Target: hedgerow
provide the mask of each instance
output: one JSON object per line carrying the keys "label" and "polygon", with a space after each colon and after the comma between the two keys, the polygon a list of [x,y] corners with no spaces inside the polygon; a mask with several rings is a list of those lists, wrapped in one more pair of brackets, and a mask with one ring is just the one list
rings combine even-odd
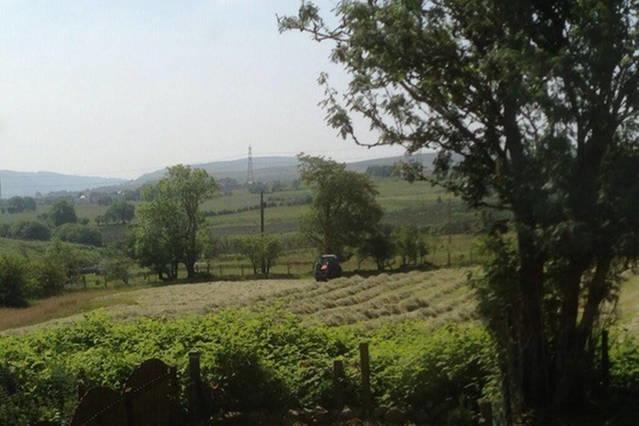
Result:
{"label": "hedgerow", "polygon": [[344,359],[348,381],[347,404],[358,405],[355,389],[358,379],[358,342],[370,341],[373,393],[377,403],[411,411],[428,407],[433,416],[441,416],[456,404],[460,395],[475,399],[488,389],[489,380],[495,373],[492,345],[488,335],[479,325],[456,325],[429,330],[419,322],[390,325],[372,330],[353,327],[303,326],[298,317],[275,308],[262,311],[230,310],[214,314],[173,319],[144,319],[128,322],[115,322],[102,313],[92,314],[82,321],[70,326],[43,330],[26,335],[0,337],[0,424],[28,424],[39,420],[68,421],[77,398],[76,383],[81,378],[89,385],[103,385],[118,389],[137,365],[154,356],[177,367],[185,385],[189,351],[201,352],[202,373],[208,383],[215,384],[216,408],[232,411],[283,411],[290,408],[329,403],[332,396],[331,366],[335,359]]}

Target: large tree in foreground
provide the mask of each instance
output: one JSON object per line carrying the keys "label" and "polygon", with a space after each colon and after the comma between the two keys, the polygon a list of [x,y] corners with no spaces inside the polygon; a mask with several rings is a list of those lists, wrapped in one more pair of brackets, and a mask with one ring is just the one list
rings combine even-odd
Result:
{"label": "large tree in foreground", "polygon": [[377,191],[367,175],[347,170],[345,165],[319,157],[299,155],[299,167],[301,178],[313,190],[313,201],[311,211],[302,221],[302,232],[317,248],[323,254],[335,254],[341,258],[348,257],[347,249],[359,246],[362,239],[375,230],[382,216],[382,210],[376,200]]}
{"label": "large tree in foreground", "polygon": [[513,245],[497,232],[490,244],[496,259],[486,270],[486,284],[481,287],[482,305],[502,349],[502,361],[508,387],[525,408],[561,408],[572,402],[578,402],[592,386],[595,342],[603,304],[616,295],[619,272],[629,260],[637,259],[639,219],[639,145],[637,141],[639,62],[637,22],[639,7],[633,0],[422,0],[341,0],[335,6],[336,26],[328,26],[313,3],[303,3],[297,16],[279,18],[280,30],[300,30],[310,33],[315,40],[333,42],[332,60],[342,65],[351,76],[350,84],[341,95],[327,85],[325,105],[328,123],[360,144],[350,115],[362,114],[380,137],[373,145],[402,144],[412,152],[425,147],[439,151],[434,174],[438,181],[463,197],[470,205],[511,211],[511,228],[517,237]]}

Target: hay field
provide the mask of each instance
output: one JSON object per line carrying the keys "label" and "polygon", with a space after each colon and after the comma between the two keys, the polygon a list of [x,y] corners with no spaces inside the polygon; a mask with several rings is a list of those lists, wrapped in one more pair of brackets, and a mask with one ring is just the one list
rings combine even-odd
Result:
{"label": "hay field", "polygon": [[[134,290],[112,291],[102,293],[98,291],[89,294],[63,295],[21,310],[0,309],[0,330],[10,333],[27,331],[31,329],[68,323],[82,318],[86,312],[96,309],[104,310],[115,319],[124,320],[141,316],[166,317],[213,312],[230,307],[255,307],[273,305],[281,306],[298,315],[307,323],[321,323],[331,325],[356,324],[373,327],[385,322],[410,319],[425,320],[430,326],[449,321],[474,321],[476,303],[474,293],[467,283],[467,275],[474,268],[452,268],[423,272],[383,274],[366,278],[357,276],[317,283],[311,278],[295,280],[269,280],[183,284]],[[633,332],[639,335],[639,275],[630,275],[622,288],[618,311],[621,322]],[[47,312],[39,321],[37,313],[41,311]],[[55,305],[64,305],[64,309],[54,310]]]}
{"label": "hay field", "polygon": [[[467,269],[443,269],[438,271],[383,274],[367,278],[357,276],[318,283],[311,279],[289,280],[271,280],[171,285],[97,296],[90,300],[91,305],[104,310],[114,318],[124,320],[141,316],[165,317],[212,312],[229,307],[253,307],[278,304],[299,315],[309,322],[323,322],[330,325],[364,323],[372,325],[391,319],[426,319],[438,322],[444,320],[467,320],[471,318],[474,304],[472,292],[466,284]],[[15,324],[11,325],[12,332],[67,323],[82,318],[89,308],[72,315],[67,312],[65,317],[52,319],[25,327]]]}

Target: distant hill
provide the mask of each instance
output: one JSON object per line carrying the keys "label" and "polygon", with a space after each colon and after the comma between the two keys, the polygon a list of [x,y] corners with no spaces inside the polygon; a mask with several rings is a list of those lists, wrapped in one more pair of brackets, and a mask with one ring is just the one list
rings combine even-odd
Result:
{"label": "distant hill", "polygon": [[[127,181],[122,179],[101,177],[68,175],[50,172],[20,172],[4,170],[0,170],[0,181],[2,198],[9,198],[13,196],[33,196],[39,193],[45,195],[52,192],[61,192],[65,191],[74,192],[100,188],[110,191],[125,188],[136,188],[144,184],[154,182],[162,178],[166,172],[166,168],[143,175],[136,179]],[[253,158],[254,173],[256,181],[268,183],[275,181],[291,181],[298,177],[298,162],[297,157],[270,156]],[[232,178],[243,184],[247,180],[248,158],[235,160],[194,164],[190,166],[203,169],[216,178]],[[363,172],[369,167],[391,165],[406,158],[402,156],[395,156],[347,163],[347,169]],[[435,153],[415,154],[412,159],[422,162],[427,168],[432,165]]]}
{"label": "distant hill", "polygon": [[[253,161],[254,174],[256,181],[268,183],[278,180],[289,181],[298,178],[298,161],[296,157],[255,157]],[[195,164],[190,166],[203,169],[216,178],[232,178],[243,184],[247,180],[248,158],[237,160],[223,161]],[[395,156],[347,163],[347,169],[363,172],[370,166],[377,166],[392,165],[401,160],[405,160],[405,156]],[[135,187],[161,179],[166,173],[165,169],[145,174],[134,180],[127,183],[126,187]],[[423,154],[415,154],[412,158],[416,161],[422,162],[426,167],[431,167],[435,156],[433,152]]]}
{"label": "distant hill", "polygon": [[68,191],[80,191],[107,186],[120,184],[126,181],[122,179],[87,176],[68,175],[49,172],[20,172],[5,170],[0,170],[0,181],[2,198],[9,198],[13,196],[33,196],[37,193],[46,194],[51,192]]}

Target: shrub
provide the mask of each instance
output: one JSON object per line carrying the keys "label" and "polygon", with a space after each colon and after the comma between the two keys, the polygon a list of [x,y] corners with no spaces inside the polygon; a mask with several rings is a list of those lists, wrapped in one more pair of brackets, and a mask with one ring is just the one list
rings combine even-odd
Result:
{"label": "shrub", "polygon": [[639,344],[634,336],[627,333],[617,332],[614,339],[615,341],[610,350],[610,356],[611,366],[610,373],[612,386],[627,392],[639,392]]}
{"label": "shrub", "polygon": [[[266,410],[275,412],[290,408],[328,403],[332,396],[331,368],[334,359],[342,358],[346,367],[347,388],[352,390],[358,381],[358,342],[370,339],[373,388],[378,403],[410,409],[432,406],[429,413],[436,424],[454,410],[461,392],[471,398],[478,396],[493,373],[492,346],[486,332],[478,326],[454,326],[429,332],[420,324],[401,324],[368,331],[351,327],[304,326],[297,317],[278,310],[268,310],[257,313],[244,310],[225,311],[215,314],[174,319],[141,319],[129,322],[114,322],[102,314],[92,314],[84,321],[65,327],[46,329],[23,336],[0,336],[0,370],[8,370],[8,379],[0,379],[0,392],[13,394],[3,409],[14,418],[0,410],[0,425],[19,417],[29,423],[44,419],[62,422],[69,418],[76,396],[72,384],[80,374],[91,384],[118,388],[137,365],[148,358],[157,357],[177,367],[184,385],[187,377],[188,352],[196,350],[202,354],[201,364],[204,381],[214,385],[216,406],[223,411],[243,411]],[[346,404],[357,405],[355,392],[346,392]]]}
{"label": "shrub", "polygon": [[102,246],[102,235],[99,230],[95,227],[87,225],[70,223],[57,227],[53,235],[63,241],[74,243],[96,246]]}
{"label": "shrub", "polygon": [[68,280],[64,265],[58,263],[53,259],[49,257],[32,261],[30,265],[31,275],[31,283],[29,287],[29,296],[35,298],[49,297],[60,293],[64,288],[64,286]]}
{"label": "shrub", "polygon": [[0,256],[0,306],[17,307],[21,307],[26,306],[25,292],[25,288],[27,284],[27,268],[24,260],[18,257],[12,256]]}
{"label": "shrub", "polygon": [[13,225],[11,229],[11,235],[13,238],[25,240],[31,240],[48,241],[51,237],[51,233],[48,227],[43,223],[35,221],[22,221]]}
{"label": "shrub", "polygon": [[74,206],[72,203],[66,200],[60,200],[53,204],[50,208],[46,216],[53,226],[60,226],[69,223],[77,223],[77,217]]}

